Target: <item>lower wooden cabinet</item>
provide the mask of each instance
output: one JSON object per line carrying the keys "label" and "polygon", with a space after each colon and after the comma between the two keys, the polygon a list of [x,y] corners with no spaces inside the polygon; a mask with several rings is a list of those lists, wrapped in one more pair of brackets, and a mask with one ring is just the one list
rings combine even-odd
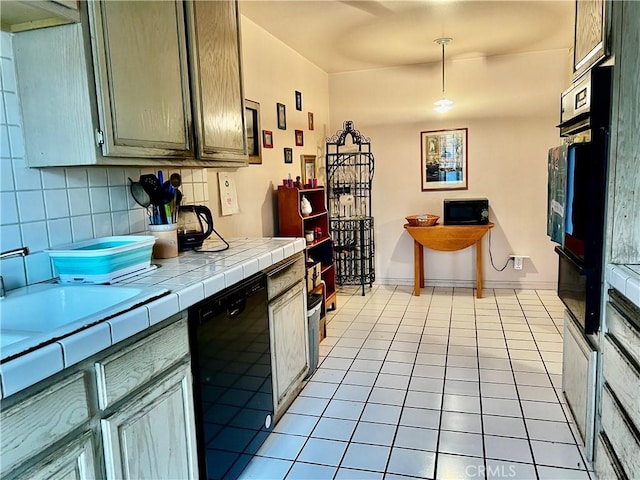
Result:
{"label": "lower wooden cabinet", "polygon": [[138,335],[15,395],[2,400],[0,407],[0,478],[5,479],[164,479],[194,479],[199,477],[196,444],[191,367],[187,341],[188,331],[185,315],[178,314],[153,332]]}
{"label": "lower wooden cabinet", "polygon": [[299,392],[301,382],[308,370],[308,330],[306,320],[306,291],[303,283],[302,279],[286,292],[269,303],[269,327],[271,339],[272,370],[274,390],[274,406],[276,420],[280,417]]}
{"label": "lower wooden cabinet", "polygon": [[595,445],[595,453],[594,468],[597,474],[599,480],[618,480],[624,478],[619,462],[613,451],[609,441],[604,432],[600,432]]}
{"label": "lower wooden cabinet", "polygon": [[168,375],[152,382],[151,386],[118,408],[117,412],[101,421],[105,457],[106,475],[108,479],[197,478],[198,474],[191,373],[190,364],[184,364]]}
{"label": "lower wooden cabinet", "polygon": [[22,474],[20,478],[27,478],[31,480],[85,480],[97,478],[94,459],[94,442],[92,437],[93,433],[90,431],[84,433],[78,440],[57,450],[53,451],[51,455]]}
{"label": "lower wooden cabinet", "polygon": [[1,427],[0,444],[0,478],[11,478],[15,472],[15,478],[29,478],[18,473],[32,464],[32,460],[46,455],[50,452],[56,452],[65,446],[64,439],[75,431],[86,428],[90,421],[90,407],[87,390],[82,372],[70,372],[70,374],[58,376],[54,382],[43,381],[25,392],[3,400],[1,404],[0,423]]}
{"label": "lower wooden cabinet", "polygon": [[569,408],[572,414],[585,446],[585,451],[588,462],[593,459],[593,446],[595,431],[595,391],[597,352],[582,332],[570,313],[565,310],[563,344],[563,365],[562,388]]}
{"label": "lower wooden cabinet", "polygon": [[602,402],[601,423],[603,432],[606,434],[616,458],[621,468],[629,479],[637,479],[640,475],[640,440],[637,436],[637,431],[635,426],[608,383],[606,383],[603,389]]}
{"label": "lower wooden cabinet", "polygon": [[640,368],[637,364],[640,360],[640,309],[617,291],[612,289],[609,293],[609,300],[606,307],[606,333],[602,338],[602,369],[603,385],[600,397],[600,436],[602,440],[597,446],[595,470],[599,479],[618,478],[640,479],[640,433],[640,410],[638,400],[640,396]]}

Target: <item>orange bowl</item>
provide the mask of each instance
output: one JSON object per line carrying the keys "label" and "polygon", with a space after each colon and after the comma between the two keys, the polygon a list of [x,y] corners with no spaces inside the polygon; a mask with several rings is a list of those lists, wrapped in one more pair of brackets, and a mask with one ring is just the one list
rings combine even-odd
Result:
{"label": "orange bowl", "polygon": [[410,226],[432,226],[436,224],[440,217],[436,215],[428,214],[424,214],[420,215],[413,215],[405,217],[408,222]]}

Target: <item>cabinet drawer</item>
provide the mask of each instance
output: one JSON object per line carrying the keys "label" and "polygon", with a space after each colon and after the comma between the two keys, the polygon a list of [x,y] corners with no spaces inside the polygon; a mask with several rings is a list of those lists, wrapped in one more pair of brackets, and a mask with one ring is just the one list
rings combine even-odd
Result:
{"label": "cabinet drawer", "polygon": [[51,454],[33,464],[31,461],[27,462],[28,470],[9,475],[3,480],[21,480],[25,479],[34,480],[80,480],[97,478],[94,459],[94,444],[91,430],[87,431],[72,442],[58,449],[53,448]]}
{"label": "cabinet drawer", "polygon": [[268,298],[271,300],[286,290],[305,276],[305,269],[304,254],[300,253],[279,264],[267,272],[267,286]]}
{"label": "cabinet drawer", "polygon": [[606,317],[608,333],[616,339],[626,352],[636,363],[640,364],[640,333],[637,328],[630,323],[620,312],[609,303],[607,306],[607,313]]}
{"label": "cabinet drawer", "polygon": [[52,386],[42,391],[33,393],[29,398],[11,407],[2,410],[0,417],[2,428],[0,443],[2,455],[2,476],[21,462],[50,446],[86,422],[89,418],[89,409],[83,373],[79,372],[56,383]]}
{"label": "cabinet drawer", "polygon": [[603,375],[623,407],[626,411],[636,426],[640,426],[640,410],[638,400],[640,397],[640,372],[632,360],[629,359],[626,353],[620,346],[616,339],[607,334],[604,339],[603,362]]}
{"label": "cabinet drawer", "polygon": [[95,364],[97,382],[99,406],[104,409],[121,399],[153,378],[189,354],[187,320],[184,318],[163,329],[133,344]]}
{"label": "cabinet drawer", "polygon": [[596,446],[596,455],[594,468],[599,480],[620,480],[624,478],[618,471],[619,468],[617,462],[618,462],[614,452],[612,452],[608,446],[610,444],[604,433],[600,433],[597,439]]}
{"label": "cabinet drawer", "polygon": [[640,440],[637,435],[637,429],[632,425],[630,425],[629,420],[625,415],[607,383],[603,389],[601,423],[604,431],[612,446],[616,456],[620,462],[622,467],[628,478],[633,479],[640,478],[640,455],[637,454],[640,450]]}

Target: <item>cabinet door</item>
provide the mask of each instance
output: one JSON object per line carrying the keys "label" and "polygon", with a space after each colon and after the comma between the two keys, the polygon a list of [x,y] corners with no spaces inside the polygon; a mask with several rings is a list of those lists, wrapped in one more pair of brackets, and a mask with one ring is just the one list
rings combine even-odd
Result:
{"label": "cabinet door", "polygon": [[585,450],[588,461],[592,461],[594,436],[595,414],[595,389],[597,352],[588,343],[585,336],[581,332],[569,313],[565,311],[564,320],[563,351],[563,365],[562,388],[580,434],[585,443]]}
{"label": "cabinet door", "polygon": [[196,1],[186,3],[189,28],[189,46],[197,149],[199,158],[233,162],[248,162],[245,130],[244,107],[244,95],[242,85],[241,58],[238,9],[237,2],[232,0]]}
{"label": "cabinet door", "polygon": [[152,382],[152,386],[121,406],[114,414],[102,420],[102,428],[107,478],[116,479],[198,478],[197,458],[191,373],[189,365],[185,364],[163,378]]}
{"label": "cabinet door", "polygon": [[92,34],[96,86],[101,127],[103,131],[103,154],[107,156],[160,157],[193,156],[190,128],[191,114],[183,7],[181,1],[153,1],[135,2],[101,1],[87,3]]}
{"label": "cabinet door", "polygon": [[44,387],[38,387],[36,391],[14,405],[7,405],[3,402],[0,412],[0,423],[1,427],[0,444],[1,459],[0,466],[0,478],[4,477],[6,472],[27,464],[35,457],[47,451],[55,450],[57,442],[61,442],[76,430],[82,428],[90,419],[90,405],[83,372],[76,372],[62,379],[58,379],[52,384],[43,382]]}
{"label": "cabinet door", "polygon": [[31,480],[74,480],[93,479],[97,477],[95,469],[93,445],[91,432],[85,432],[78,440],[55,451],[45,459],[35,465],[26,472],[22,472],[19,478],[27,478]]}
{"label": "cabinet door", "polygon": [[607,20],[609,4],[609,0],[578,0],[575,2],[574,49],[574,79],[578,77],[587,70],[604,58],[607,53],[607,42],[608,38],[607,25]]}
{"label": "cabinet door", "polygon": [[294,398],[298,391],[301,380],[308,370],[308,331],[306,317],[306,293],[304,287],[304,282],[300,281],[287,292],[269,304],[269,317],[274,393],[274,399],[276,414],[276,418],[282,413],[282,409]]}
{"label": "cabinet door", "polygon": [[614,53],[616,60],[613,72],[612,96],[613,102],[611,115],[612,121],[611,132],[609,204],[611,205],[607,219],[607,223],[611,224],[609,237],[610,263],[623,264],[640,264],[640,193],[640,142],[638,142],[638,126],[640,122],[640,102],[638,102],[640,69],[640,56],[637,51],[640,40],[640,2],[614,2],[614,10],[616,14],[613,27],[616,34]]}

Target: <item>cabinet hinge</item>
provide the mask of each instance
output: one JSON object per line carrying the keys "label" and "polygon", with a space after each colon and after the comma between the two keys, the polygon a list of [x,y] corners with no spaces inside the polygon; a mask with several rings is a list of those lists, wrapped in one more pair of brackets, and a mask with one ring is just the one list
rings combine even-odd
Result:
{"label": "cabinet hinge", "polygon": [[98,146],[100,146],[104,145],[104,136],[102,130],[96,129],[96,142]]}

